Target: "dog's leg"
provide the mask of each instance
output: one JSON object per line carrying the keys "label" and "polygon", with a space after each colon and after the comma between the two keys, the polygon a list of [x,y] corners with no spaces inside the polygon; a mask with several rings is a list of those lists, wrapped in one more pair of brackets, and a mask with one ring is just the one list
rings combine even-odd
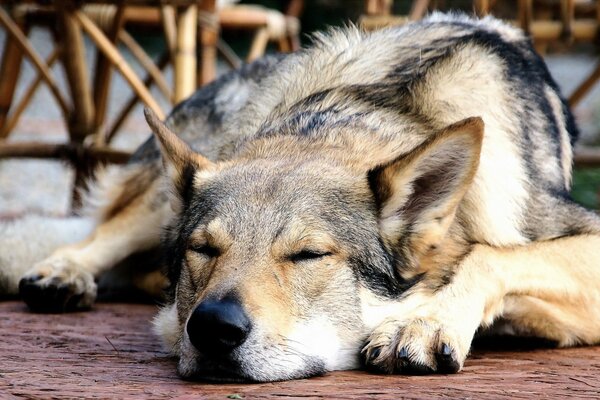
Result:
{"label": "dog's leg", "polygon": [[387,318],[372,333],[363,351],[368,365],[385,372],[426,373],[436,372],[445,373],[461,370],[478,326],[489,326],[500,316],[510,321],[519,333],[534,335],[555,341],[561,346],[598,343],[600,339],[600,239],[599,235],[580,235],[543,242],[537,242],[527,246],[503,249],[477,244],[465,259],[457,266],[449,284],[438,287],[439,273],[434,272],[413,287],[403,300],[392,306],[393,316]]}
{"label": "dog's leg", "polygon": [[22,296],[29,306],[36,311],[62,311],[76,309],[89,308],[95,300],[97,290],[95,278],[133,253],[150,249],[159,245],[162,227],[169,218],[171,211],[165,196],[161,196],[162,190],[158,170],[145,165],[129,167],[133,169],[119,178],[112,188],[113,194],[105,194],[109,198],[109,204],[103,209],[104,219],[89,238],[79,243],[59,248],[49,257],[33,266],[20,281],[19,289]]}

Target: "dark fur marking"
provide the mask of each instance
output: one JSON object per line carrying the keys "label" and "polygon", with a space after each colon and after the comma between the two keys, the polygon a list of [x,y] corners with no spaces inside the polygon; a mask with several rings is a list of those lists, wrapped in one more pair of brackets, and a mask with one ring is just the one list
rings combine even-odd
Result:
{"label": "dark fur marking", "polygon": [[156,143],[155,137],[152,135],[133,153],[128,162],[129,164],[136,163],[147,163],[155,161],[160,159],[160,150]]}
{"label": "dark fur marking", "polygon": [[465,161],[458,159],[451,159],[439,169],[434,171],[428,171],[413,181],[412,186],[412,193],[407,202],[398,209],[397,213],[402,216],[407,220],[413,222],[425,210],[429,208],[435,203],[453,193],[456,187],[449,187],[449,183],[455,180],[455,175],[460,169],[460,165],[454,165]]}
{"label": "dark fur marking", "polygon": [[[520,118],[521,122],[519,136],[514,140],[522,154],[531,154],[537,140],[532,136],[541,133],[532,131],[529,122],[537,117],[545,126],[541,128],[553,147],[554,155],[560,164],[562,157],[562,151],[559,125],[551,105],[544,90],[545,85],[554,91],[562,103],[562,112],[572,146],[576,140],[579,133],[572,115],[565,100],[560,94],[559,88],[551,76],[542,58],[534,51],[530,40],[525,39],[520,41],[512,42],[505,41],[498,33],[475,28],[469,24],[458,22],[446,22],[446,24],[460,27],[468,31],[463,35],[442,39],[437,42],[437,46],[456,49],[469,44],[480,46],[499,56],[505,63],[505,80],[512,85],[514,95],[520,98],[520,103],[524,105]],[[567,192],[563,182],[553,182],[542,174],[534,157],[521,157],[530,183],[530,191],[539,188],[545,191]],[[549,224],[542,222],[547,218],[551,218],[543,213],[544,208],[536,205],[535,200],[530,204],[527,214],[531,216],[526,220],[521,228],[521,234],[531,240],[536,240],[547,235],[545,227]],[[525,92],[522,88],[529,88]],[[449,53],[440,57],[446,57]]]}
{"label": "dark fur marking", "polygon": [[285,58],[285,54],[278,54],[263,57],[250,64],[244,64],[240,69],[231,71],[205,86],[200,90],[196,92],[187,100],[176,105],[172,111],[168,121],[178,125],[183,124],[188,115],[193,115],[197,112],[207,113],[207,121],[211,124],[216,126],[222,124],[225,114],[215,105],[215,99],[223,87],[234,80],[251,80],[259,83],[266,76]]}
{"label": "dark fur marking", "polygon": [[[460,263],[464,256],[456,261],[455,265],[442,267],[437,271],[438,273],[435,280],[430,280],[425,277],[423,280],[428,288],[435,293],[439,291],[448,285],[451,284],[456,273],[455,269]],[[439,271],[443,272],[439,275]]]}
{"label": "dark fur marking", "polygon": [[[497,33],[481,30],[477,30],[471,34],[461,37],[461,42],[472,42],[489,49],[500,56],[505,61],[506,69],[506,77],[508,81],[520,81],[515,87],[514,95],[522,97],[525,105],[536,104],[541,108],[546,120],[551,122],[549,128],[551,137],[555,140],[559,140],[559,131],[550,105],[543,90],[545,83],[559,96],[563,106],[563,113],[566,119],[568,131],[573,145],[577,138],[579,133],[565,99],[560,94],[560,90],[550,73],[542,58],[534,51],[530,40],[526,40],[516,43],[510,43],[504,40]],[[525,92],[517,89],[524,87],[529,89]],[[534,110],[528,110],[531,114]],[[526,132],[527,138],[530,133]],[[528,126],[524,124],[522,128]]]}
{"label": "dark fur marking", "polygon": [[327,97],[332,91],[332,89],[328,89],[326,90],[318,91],[306,97],[300,101],[291,106],[289,109],[290,112],[295,112],[304,111],[308,109],[314,108],[316,106],[320,105]]}
{"label": "dark fur marking", "polygon": [[175,287],[179,279],[184,258],[190,236],[198,224],[207,214],[212,207],[210,206],[211,196],[203,196],[202,193],[196,193],[193,186],[193,182],[195,170],[191,165],[187,165],[182,174],[177,190],[183,204],[183,213],[175,218],[171,226],[166,228],[163,241],[163,246],[165,257],[165,263],[168,277],[170,282],[170,286],[167,290],[167,294],[169,298],[173,298]]}

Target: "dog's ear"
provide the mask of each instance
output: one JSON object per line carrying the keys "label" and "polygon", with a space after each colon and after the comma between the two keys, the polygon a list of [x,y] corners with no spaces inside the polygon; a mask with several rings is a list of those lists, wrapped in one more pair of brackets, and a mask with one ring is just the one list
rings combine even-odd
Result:
{"label": "dog's ear", "polygon": [[481,118],[469,118],[450,126],[436,134],[409,154],[370,171],[368,176],[369,182],[379,209],[379,218],[380,230],[384,239],[394,247],[401,240],[413,250],[422,254],[428,248],[433,248],[442,241],[454,217],[460,201],[472,183],[478,167],[482,143],[484,126]]}
{"label": "dog's ear", "polygon": [[171,179],[177,192],[180,193],[185,190],[185,186],[188,184],[187,180],[192,177],[195,172],[199,170],[207,170],[215,164],[203,156],[195,152],[182,140],[166,126],[150,108],[144,107],[144,114],[148,124],[158,140],[160,147],[164,166],[167,173]]}

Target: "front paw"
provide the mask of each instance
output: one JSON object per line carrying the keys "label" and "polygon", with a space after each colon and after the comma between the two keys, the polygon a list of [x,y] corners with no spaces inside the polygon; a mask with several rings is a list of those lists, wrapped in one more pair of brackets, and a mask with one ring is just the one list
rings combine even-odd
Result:
{"label": "front paw", "polygon": [[39,263],[26,273],[19,283],[19,291],[21,296],[32,311],[39,312],[53,313],[89,309],[96,298],[97,288],[93,275],[88,272],[81,266],[66,258],[52,257]]}
{"label": "front paw", "polygon": [[432,318],[417,318],[409,320],[401,320],[391,319],[386,321],[371,334],[362,352],[364,357],[367,368],[378,372],[407,374],[456,373],[462,368],[470,347],[471,337],[462,335]]}

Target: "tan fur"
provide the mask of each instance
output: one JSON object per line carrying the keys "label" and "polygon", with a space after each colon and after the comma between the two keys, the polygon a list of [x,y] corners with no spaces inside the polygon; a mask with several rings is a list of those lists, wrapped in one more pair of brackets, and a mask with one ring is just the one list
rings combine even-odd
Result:
{"label": "tan fur", "polygon": [[388,364],[403,347],[426,365],[437,365],[433,352],[445,343],[452,347],[461,366],[468,353],[471,340],[478,326],[489,326],[499,318],[509,322],[514,331],[521,334],[546,338],[557,341],[560,346],[569,346],[579,344],[594,344],[600,342],[600,323],[596,315],[600,302],[600,275],[595,257],[600,246],[600,236],[583,235],[506,249],[500,249],[482,245],[475,246],[469,255],[461,262],[451,283],[439,291],[431,290],[425,281],[411,290],[410,301],[394,304],[396,316],[385,320],[373,333],[364,351],[369,352],[378,347],[383,348],[379,359],[384,369],[394,369],[393,365]]}
{"label": "tan fur", "polygon": [[[91,307],[97,295],[97,286],[94,281],[102,274],[133,253],[150,249],[158,245],[160,238],[160,232],[154,228],[163,224],[172,213],[165,202],[156,205],[154,196],[161,182],[154,180],[145,188],[144,192],[134,198],[126,205],[119,205],[115,202],[108,202],[110,213],[99,209],[99,214],[113,217],[99,224],[91,235],[83,241],[57,249],[52,255],[35,265],[24,274],[24,278],[33,277],[41,277],[41,286],[58,280],[72,290],[74,295],[81,295],[82,299],[78,302],[77,306],[82,308]],[[141,278],[140,282],[145,281],[142,286],[147,287],[148,282]],[[122,195],[115,195],[114,199],[122,199]],[[164,287],[164,282],[153,281]],[[157,291],[157,287],[152,287],[153,292]]]}
{"label": "tan fur", "polygon": [[152,167],[138,171],[130,176],[118,186],[120,190],[114,193],[115,198],[109,201],[110,206],[102,210],[103,214],[99,216],[102,221],[109,220],[115,217],[122,212],[126,212],[126,210],[131,204],[135,202],[138,197],[142,196],[147,192],[149,187],[153,185],[159,174],[160,176],[160,171],[154,164]]}
{"label": "tan fur", "polygon": [[[47,282],[83,285],[84,307],[95,297],[93,278],[130,254],[159,244],[160,227],[168,226],[165,238],[167,265],[172,285],[168,302],[155,321],[155,327],[178,359],[178,372],[185,378],[275,380],[296,378],[359,366],[360,347],[367,366],[387,372],[457,372],[463,364],[476,330],[499,321],[518,333],[538,335],[565,345],[600,342],[598,311],[600,218],[568,201],[572,135],[568,110],[521,33],[490,18],[478,21],[464,17],[436,15],[422,22],[399,29],[366,34],[350,27],[318,38],[315,46],[288,58],[251,65],[210,85],[179,106],[164,124],[148,109],[145,115],[160,147],[165,176],[153,180],[137,170],[156,167],[157,158],[128,166],[107,195],[105,218],[89,240],[60,250],[29,273],[34,290],[40,273]],[[225,324],[245,336],[221,354],[211,354],[209,333],[222,334],[222,326],[203,329],[211,320],[196,318],[204,305],[233,307],[242,325]],[[148,141],[140,150],[157,153],[153,143]],[[131,195],[123,185],[135,182]],[[163,197],[168,192],[172,208]]]}

